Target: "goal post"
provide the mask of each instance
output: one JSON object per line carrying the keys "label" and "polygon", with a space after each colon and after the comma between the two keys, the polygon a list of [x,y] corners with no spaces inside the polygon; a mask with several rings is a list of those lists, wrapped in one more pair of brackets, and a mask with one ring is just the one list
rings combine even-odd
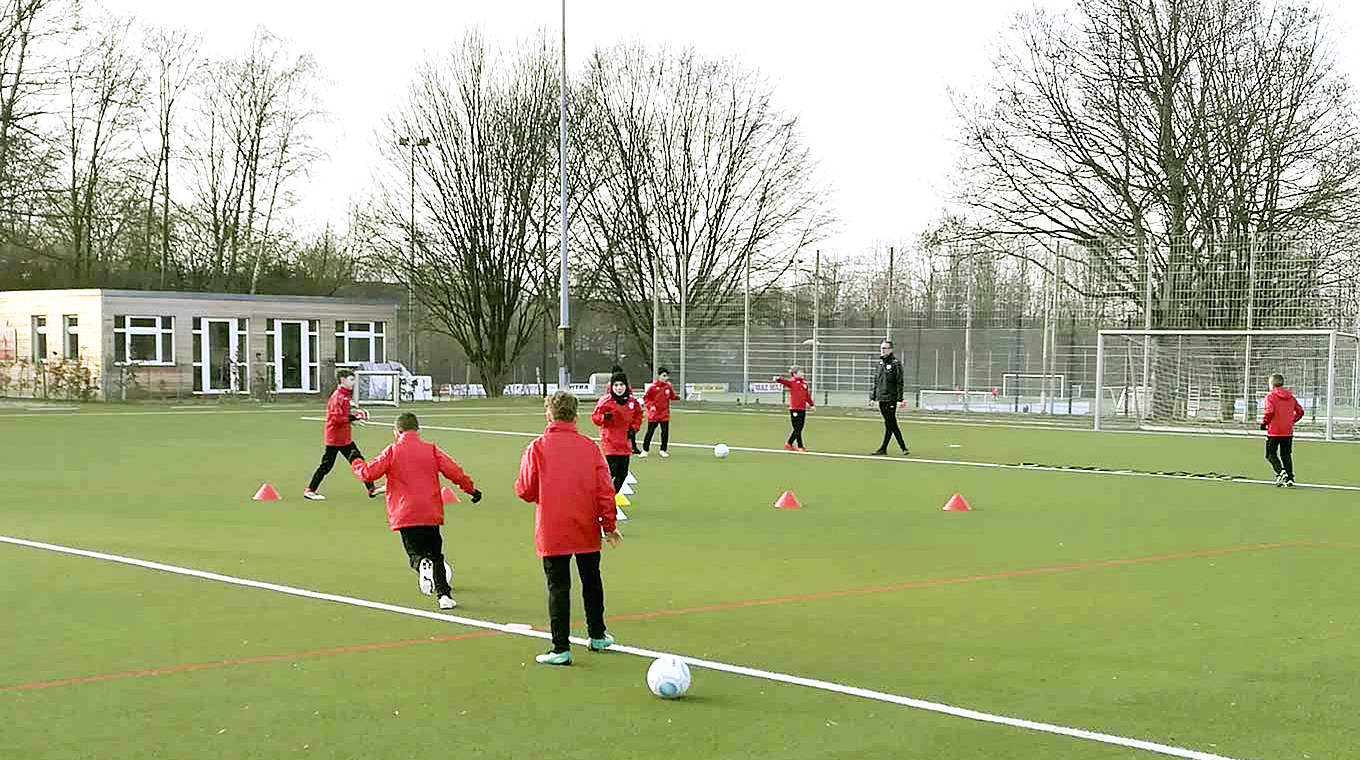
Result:
{"label": "goal post", "polygon": [[356,370],[353,399],[356,405],[376,405],[396,407],[400,405],[401,372],[397,371],[373,370]]}
{"label": "goal post", "polygon": [[1094,430],[1123,427],[1208,432],[1251,432],[1257,429],[1272,374],[1280,373],[1306,412],[1297,425],[1298,435],[1330,439],[1360,436],[1360,341],[1355,334],[1329,329],[1261,330],[1139,330],[1100,330],[1097,339]]}

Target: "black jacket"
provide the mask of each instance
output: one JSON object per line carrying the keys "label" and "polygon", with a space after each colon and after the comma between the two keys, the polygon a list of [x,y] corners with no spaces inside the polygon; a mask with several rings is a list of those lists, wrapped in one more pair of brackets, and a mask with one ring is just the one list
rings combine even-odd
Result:
{"label": "black jacket", "polygon": [[901,363],[892,353],[881,357],[876,373],[871,391],[871,401],[884,402],[899,402],[903,401],[904,383],[904,371]]}

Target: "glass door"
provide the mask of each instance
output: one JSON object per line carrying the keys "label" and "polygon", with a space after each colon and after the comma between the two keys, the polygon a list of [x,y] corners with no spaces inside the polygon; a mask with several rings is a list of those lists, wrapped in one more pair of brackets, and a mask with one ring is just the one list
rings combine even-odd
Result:
{"label": "glass door", "polygon": [[276,334],[274,343],[275,351],[273,359],[275,365],[276,391],[314,392],[313,375],[308,369],[316,360],[312,353],[313,345],[315,341],[307,321],[296,321],[276,320],[275,325]]}
{"label": "glass door", "polygon": [[202,392],[213,393],[248,392],[248,381],[245,375],[246,363],[243,358],[245,354],[245,320],[232,318],[221,319],[203,318],[201,322],[201,333],[199,367]]}

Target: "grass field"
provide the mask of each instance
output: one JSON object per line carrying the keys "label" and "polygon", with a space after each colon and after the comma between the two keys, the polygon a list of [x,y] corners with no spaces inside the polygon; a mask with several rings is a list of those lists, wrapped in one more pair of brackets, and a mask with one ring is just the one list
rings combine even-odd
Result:
{"label": "grass field", "polygon": [[[1259,440],[1030,429],[903,420],[914,457],[862,458],[879,440],[876,420],[820,410],[809,417],[806,439],[816,455],[777,451],[788,428],[784,415],[712,410],[677,412],[672,433],[674,456],[632,461],[639,482],[622,546],[604,551],[607,618],[620,644],[1162,745],[1180,757],[1331,758],[1354,756],[1360,737],[1353,696],[1360,606],[1360,490],[1305,487],[1286,491],[1259,483],[976,465],[1015,464],[1269,476]],[[445,620],[420,592],[382,510],[339,465],[323,486],[328,502],[307,502],[299,495],[321,449],[318,405],[192,409],[92,406],[73,412],[0,409],[6,487],[0,497],[0,535],[397,606],[435,617],[308,597],[11,543],[0,543],[5,613],[0,619],[0,758],[50,758],[758,757],[767,758],[1151,758],[1155,751],[970,718],[758,676],[696,666],[693,689],[682,701],[657,700],[643,684],[648,659],[623,651],[592,655],[579,646],[569,669],[534,664],[545,641]],[[514,499],[512,483],[527,435],[543,429],[538,402],[481,402],[418,409],[427,432],[469,471],[487,498],[451,506],[444,532],[461,617],[494,623],[546,624],[542,571],[532,547],[532,508]],[[1360,487],[1356,446],[1302,441],[1295,447],[1300,483]],[[386,427],[364,427],[356,440],[370,457],[391,439]],[[770,506],[784,489],[793,489],[805,507],[779,511]],[[280,487],[281,502],[250,501],[262,480]],[[974,505],[972,513],[939,511],[956,490]],[[737,447],[732,456],[720,462],[706,448],[721,440]]]}

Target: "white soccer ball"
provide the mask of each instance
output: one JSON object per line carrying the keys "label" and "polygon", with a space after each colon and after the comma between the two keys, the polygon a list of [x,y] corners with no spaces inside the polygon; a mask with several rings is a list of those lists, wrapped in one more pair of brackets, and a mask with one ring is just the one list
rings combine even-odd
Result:
{"label": "white soccer ball", "polygon": [[678,658],[669,656],[655,659],[650,666],[647,673],[647,683],[650,690],[656,695],[664,699],[672,699],[681,697],[687,692],[692,682],[691,674],[687,664]]}
{"label": "white soccer ball", "polygon": [[730,453],[728,445],[721,443],[715,446],[713,450],[714,456],[719,459],[724,459],[728,457]]}

